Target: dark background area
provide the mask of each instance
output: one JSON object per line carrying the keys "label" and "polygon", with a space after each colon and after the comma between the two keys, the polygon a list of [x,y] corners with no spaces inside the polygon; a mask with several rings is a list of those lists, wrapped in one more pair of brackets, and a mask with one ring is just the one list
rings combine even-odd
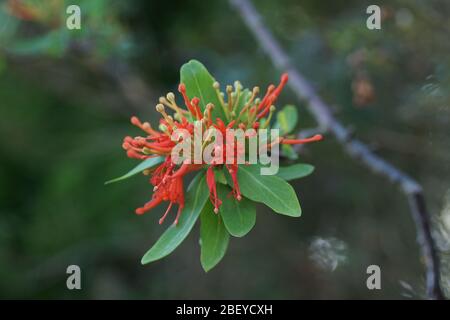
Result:
{"label": "dark background area", "polygon": [[[331,136],[302,150],[299,161],[314,164],[316,173],[294,183],[303,208],[303,216],[297,219],[277,215],[261,205],[257,210],[257,223],[249,235],[241,239],[232,238],[226,258],[214,269],[205,275],[199,263],[198,225],[176,252],[162,260],[143,267],[139,259],[167,227],[158,225],[162,207],[143,216],[136,216],[133,210],[149,198],[151,188],[144,177],[138,176],[121,183],[105,186],[104,181],[120,175],[137,164],[126,157],[120,145],[124,136],[139,134],[128,122],[133,114],[156,124],[158,117],[153,110],[159,96],[178,86],[180,65],[193,58],[202,61],[221,84],[230,83],[237,79],[249,87],[277,82],[279,75],[227,1],[112,1],[100,0],[70,1],[56,0],[42,1],[22,0],[22,4],[34,13],[31,19],[18,16],[5,1],[0,2],[0,298],[245,299],[423,298],[424,294],[424,270],[416,240],[415,228],[405,198],[396,188],[350,159]],[[335,110],[337,117],[355,130],[357,137],[368,143],[381,155],[419,180],[424,187],[443,264],[442,284],[449,294],[450,206],[450,49],[450,3],[444,0],[384,1],[279,1],[259,0],[254,3],[297,66]],[[287,88],[279,99],[279,105],[292,103],[299,107],[300,119],[299,129],[315,127],[314,121]],[[82,9],[82,30],[70,32],[65,25],[65,7],[77,3]],[[69,291],[66,287],[66,267],[72,264],[80,265],[82,272],[82,291]],[[382,274],[382,290],[369,291],[366,287],[366,267],[372,264],[380,265]],[[368,30],[366,9],[371,3],[382,7],[382,30]]]}

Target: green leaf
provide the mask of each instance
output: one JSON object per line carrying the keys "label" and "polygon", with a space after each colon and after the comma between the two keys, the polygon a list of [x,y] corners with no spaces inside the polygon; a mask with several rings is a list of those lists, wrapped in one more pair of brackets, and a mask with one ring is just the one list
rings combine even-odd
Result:
{"label": "green leaf", "polygon": [[222,184],[227,185],[227,181],[225,176],[223,170],[214,170],[215,179],[218,183]]}
{"label": "green leaf", "polygon": [[178,247],[191,231],[202,210],[209,195],[209,191],[207,187],[204,171],[203,171],[197,175],[191,183],[186,194],[186,201],[185,206],[179,220],[178,226],[173,224],[167,229],[153,246],[143,257],[141,261],[142,264],[146,264],[160,259],[168,255]]}
{"label": "green leaf", "polygon": [[242,197],[241,201],[237,201],[234,197],[230,197],[231,189],[230,187],[223,185],[218,185],[218,192],[219,196],[222,201],[222,204],[220,208],[220,214],[227,230],[232,236],[241,237],[245,235],[254,227],[256,220],[256,208],[254,202],[244,197]]}
{"label": "green leaf", "polygon": [[185,84],[187,94],[190,99],[197,97],[200,99],[200,106],[202,111],[204,111],[207,104],[211,102],[215,106],[211,113],[214,120],[218,117],[225,120],[225,115],[216,92],[213,86],[215,80],[208,71],[203,64],[196,60],[191,60],[182,66],[180,72],[180,81]]}
{"label": "green leaf", "polygon": [[[260,166],[256,165],[252,165],[248,166],[240,165],[238,172],[238,178],[240,189],[243,195],[251,200],[263,203],[272,209],[277,213],[298,218],[301,214],[301,208],[296,194],[291,185],[282,179],[276,176],[260,175]],[[233,185],[230,177],[228,173],[227,177],[229,185]]]}
{"label": "green leaf", "polygon": [[297,110],[295,106],[291,105],[286,105],[283,109],[278,112],[277,115],[276,121],[273,128],[278,129],[280,129],[280,135],[285,135],[289,133],[293,130],[294,130],[297,124],[298,118]]}
{"label": "green leaf", "polygon": [[296,160],[298,159],[298,155],[296,151],[294,149],[292,145],[282,144],[281,147],[281,151],[282,155],[291,160]]}
{"label": "green leaf", "polygon": [[138,165],[123,176],[105,182],[105,184],[108,184],[120,181],[126,179],[143,171],[150,168],[162,163],[166,159],[163,157],[156,157],[154,158],[150,158],[143,161]]}
{"label": "green leaf", "polygon": [[203,269],[207,272],[217,265],[224,256],[228,247],[229,239],[229,234],[225,227],[220,215],[214,213],[212,204],[209,201],[205,206],[200,217],[201,222],[200,231],[201,256],[200,258]]}
{"label": "green leaf", "polygon": [[283,179],[288,181],[300,178],[302,178],[311,174],[314,170],[314,166],[307,164],[295,164],[290,166],[284,167],[280,167],[277,176]]}

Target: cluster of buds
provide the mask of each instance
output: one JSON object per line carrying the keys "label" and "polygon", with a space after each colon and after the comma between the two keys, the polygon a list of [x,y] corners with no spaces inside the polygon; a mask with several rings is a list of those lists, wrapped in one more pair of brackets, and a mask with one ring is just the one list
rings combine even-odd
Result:
{"label": "cluster of buds", "polygon": [[[178,204],[178,211],[174,223],[177,224],[183,209],[185,200],[183,184],[183,178],[187,173],[207,167],[206,174],[206,181],[210,194],[210,199],[214,207],[214,211],[218,213],[222,202],[218,196],[214,168],[218,166],[225,166],[233,182],[233,196],[238,201],[242,200],[237,173],[239,168],[237,159],[245,150],[234,149],[234,161],[211,163],[193,163],[186,161],[180,165],[176,165],[172,158],[172,151],[178,142],[171,137],[176,130],[182,129],[193,137],[196,123],[200,123],[204,131],[211,129],[216,130],[225,135],[227,129],[240,129],[245,130],[250,128],[256,131],[267,128],[276,109],[274,103],[288,81],[288,74],[283,74],[278,86],[270,85],[262,99],[257,97],[260,91],[259,87],[254,87],[252,91],[244,90],[240,82],[236,81],[233,86],[227,85],[225,93],[221,92],[219,82],[212,83],[220,105],[215,105],[207,101],[201,101],[199,97],[188,98],[185,84],[181,83],[177,88],[183,99],[184,106],[180,107],[176,101],[174,93],[170,92],[164,97],[160,97],[159,102],[156,106],[156,111],[161,114],[158,130],[153,129],[149,122],[142,122],[136,117],[131,117],[131,123],[145,132],[145,136],[129,137],[124,138],[123,147],[126,151],[128,157],[143,160],[154,157],[165,157],[165,161],[155,169],[145,171],[151,175],[150,182],[153,186],[154,193],[151,200],[135,211],[141,215],[164,201],[170,202],[167,210],[159,222],[162,223],[174,204]],[[283,137],[270,143],[291,144],[300,144],[323,139],[319,134],[309,139],[287,139]],[[215,108],[221,108],[225,118],[213,118],[213,112]],[[225,159],[227,157],[225,145],[221,153]],[[206,147],[212,141],[207,139],[201,147]],[[172,115],[166,113],[169,108]],[[200,105],[204,106],[203,111]]]}

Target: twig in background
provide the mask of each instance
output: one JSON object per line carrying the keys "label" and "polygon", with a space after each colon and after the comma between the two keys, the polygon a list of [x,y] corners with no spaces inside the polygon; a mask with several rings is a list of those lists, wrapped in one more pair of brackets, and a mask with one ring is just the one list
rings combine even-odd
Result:
{"label": "twig in background", "polygon": [[406,196],[409,202],[411,214],[416,225],[418,245],[420,245],[426,268],[426,288],[428,297],[432,299],[445,299],[440,284],[440,270],[438,253],[432,234],[430,216],[427,209],[422,187],[418,182],[382,158],[372,152],[368,146],[360,141],[353,138],[351,132],[334,117],[329,106],[318,96],[312,86],[294,66],[273,35],[261,22],[261,17],[249,0],[229,0],[240,14],[245,23],[263,49],[270,58],[277,69],[288,73],[290,77],[289,85],[293,90],[298,99],[306,101],[309,110],[319,124],[320,129],[332,133],[350,156],[375,173],[385,177],[393,183],[398,185]]}

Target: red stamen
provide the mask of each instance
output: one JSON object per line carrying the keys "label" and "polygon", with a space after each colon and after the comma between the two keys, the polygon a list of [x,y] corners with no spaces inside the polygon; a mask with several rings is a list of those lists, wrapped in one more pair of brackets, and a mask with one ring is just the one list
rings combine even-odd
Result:
{"label": "red stamen", "polygon": [[323,139],[323,136],[319,134],[317,134],[314,136],[309,138],[301,139],[282,139],[281,142],[283,144],[287,144],[291,145],[308,143],[310,142],[319,141]]}
{"label": "red stamen", "polygon": [[237,176],[238,170],[238,165],[236,164],[232,164],[234,165],[226,165],[226,167],[230,174],[233,182],[233,195],[239,202],[242,198],[239,185]]}
{"label": "red stamen", "polygon": [[138,117],[134,116],[132,117],[131,118],[131,123],[136,126],[138,127],[145,132],[151,135],[158,136],[160,135],[160,133],[152,129],[148,123],[141,123],[141,122]]}
{"label": "red stamen", "polygon": [[170,203],[166,211],[162,217],[160,218],[159,222],[160,226],[164,221],[170,210],[172,208],[173,202],[170,202]]}
{"label": "red stamen", "polygon": [[215,179],[214,171],[213,166],[209,166],[209,167],[206,174],[206,180],[208,187],[210,191],[210,199],[212,203],[214,206],[214,211],[217,215],[218,214],[219,210],[220,205],[221,207],[222,202],[218,197]]}
{"label": "red stamen", "polygon": [[147,156],[143,155],[142,155],[138,153],[134,150],[132,149],[128,149],[127,151],[127,155],[129,158],[133,158],[141,160],[143,160],[147,158]]}
{"label": "red stamen", "polygon": [[180,205],[175,219],[174,224],[177,225],[178,225],[179,219],[180,218],[184,205],[183,206],[181,205]]}
{"label": "red stamen", "polygon": [[268,97],[266,93],[266,95],[261,103],[258,108],[258,111],[264,110],[257,116],[257,119],[259,119],[266,116],[269,112],[271,106],[275,101],[280,94],[285,85],[288,81],[288,74],[284,72],[281,77],[279,85],[272,91]]}
{"label": "red stamen", "polygon": [[196,114],[196,118],[199,120],[201,120],[203,118],[203,114],[201,112],[199,105],[200,99],[196,97],[194,97],[191,101],[192,105],[193,104]]}
{"label": "red stamen", "polygon": [[196,117],[196,110],[192,105],[186,93],[186,88],[184,84],[182,82],[180,85],[179,83],[178,91],[182,94],[184,101],[185,104],[191,114],[195,117]]}
{"label": "red stamen", "polygon": [[267,100],[268,99],[275,88],[275,86],[273,85],[269,85],[269,86],[264,97],[263,98],[258,107],[257,110],[260,111],[265,107]]}
{"label": "red stamen", "polygon": [[227,126],[227,129],[229,129],[233,127],[236,121],[237,120],[235,120],[231,121]]}
{"label": "red stamen", "polygon": [[146,212],[152,209],[158,205],[163,201],[163,199],[159,197],[156,197],[142,207],[135,210],[136,214],[141,215]]}
{"label": "red stamen", "polygon": [[190,165],[186,163],[183,163],[181,166],[171,177],[173,179],[184,176],[188,171]]}
{"label": "red stamen", "polygon": [[276,96],[277,98],[288,81],[288,75],[287,73],[283,73],[281,77],[280,83],[271,95],[272,96],[276,98]]}
{"label": "red stamen", "polygon": [[216,121],[217,126],[216,124],[215,126],[219,131],[224,132],[226,129],[226,127],[223,121],[221,120],[223,119],[217,118]]}

